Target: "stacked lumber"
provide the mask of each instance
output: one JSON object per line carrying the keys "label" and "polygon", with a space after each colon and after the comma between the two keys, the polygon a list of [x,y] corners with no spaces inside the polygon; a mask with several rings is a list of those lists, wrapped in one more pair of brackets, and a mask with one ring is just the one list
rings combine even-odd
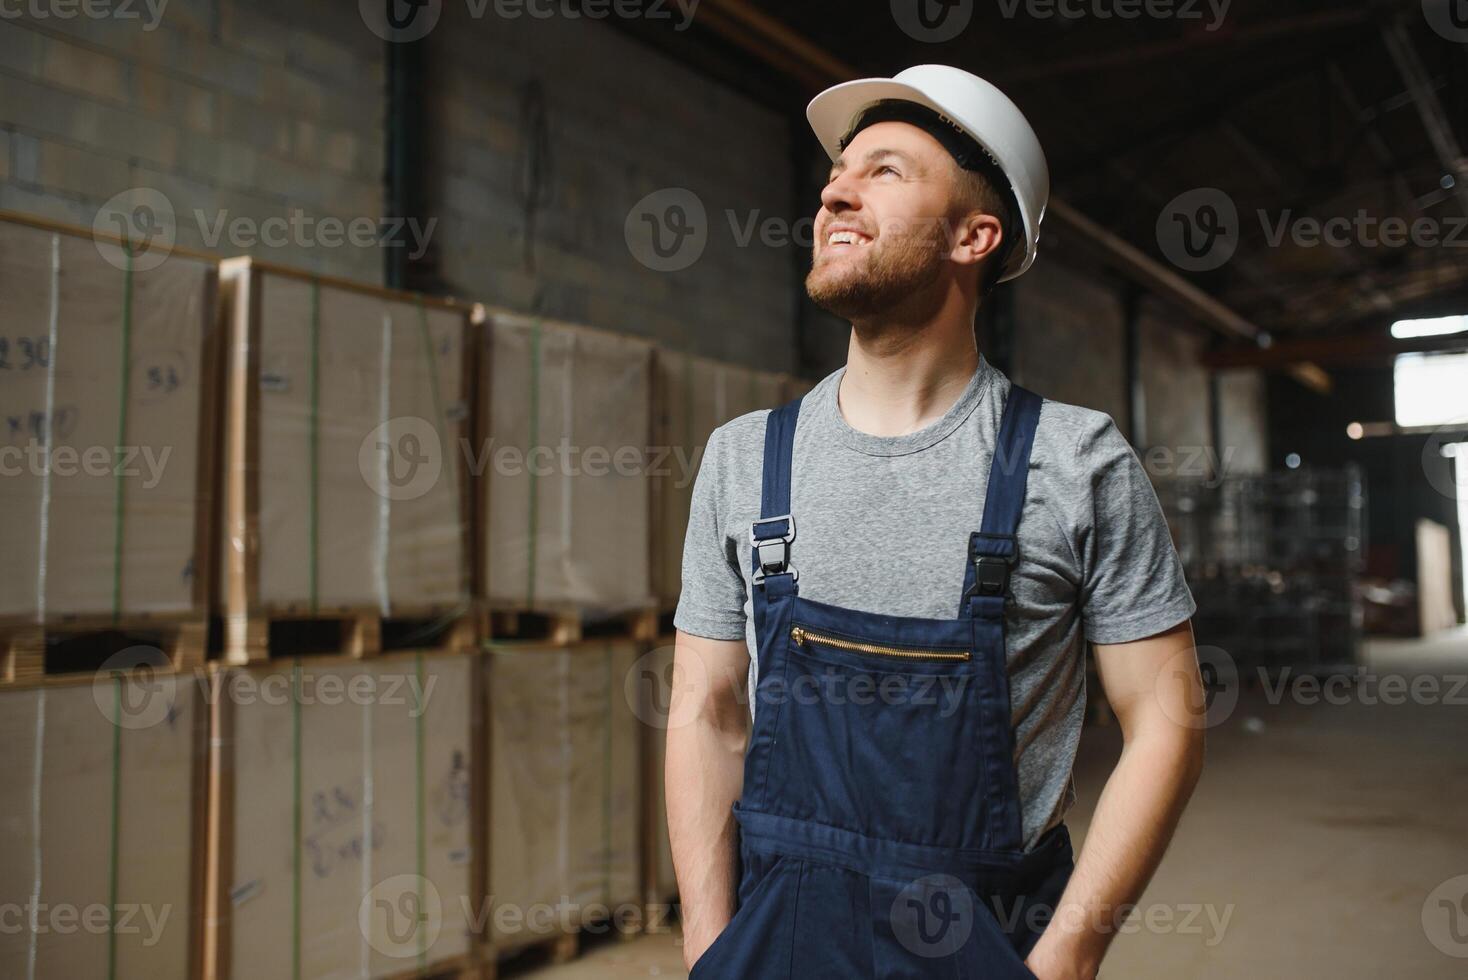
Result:
{"label": "stacked lumber", "polygon": [[185,677],[119,671],[84,682],[52,680],[0,692],[0,811],[4,816],[5,844],[0,850],[0,905],[11,911],[0,935],[0,975],[11,977],[138,977],[179,980],[196,975],[203,837],[207,710],[200,687]]}
{"label": "stacked lumber", "polygon": [[202,658],[202,628],[207,615],[212,456],[216,358],[216,270],[209,259],[140,246],[125,248],[80,230],[0,214],[0,507],[8,517],[0,527],[0,644],[5,651],[5,680],[37,678],[46,672],[42,649],[51,631],[146,626],[171,633],[166,646]]}
{"label": "stacked lumber", "polygon": [[342,643],[368,655],[378,649],[385,619],[445,619],[471,643],[470,472],[462,451],[471,441],[475,333],[472,307],[316,277],[244,259],[231,259],[221,266],[230,319],[229,395],[226,434],[223,601],[227,624],[227,658],[234,663],[258,662],[270,656],[273,636],[300,620],[340,620]]}
{"label": "stacked lumber", "polygon": [[572,325],[510,315],[493,316],[484,374],[493,377],[482,430],[491,435],[483,444],[489,455],[481,490],[487,497],[480,551],[486,598],[492,608],[555,614],[570,610],[591,617],[650,607],[652,535],[645,459],[650,436],[652,346],[644,341]]}
{"label": "stacked lumber", "polygon": [[642,725],[626,692],[643,647],[627,639],[546,646],[529,643],[495,643],[488,659],[490,792],[489,939],[495,955],[530,944],[552,942],[566,953],[575,949],[577,931],[595,922],[613,920],[629,932],[642,918],[641,841]]}
{"label": "stacked lumber", "polygon": [[478,657],[416,654],[363,660],[301,658],[294,665],[223,669],[214,674],[206,975],[217,980],[289,977],[381,977],[477,962],[475,920],[482,891],[476,843]]}

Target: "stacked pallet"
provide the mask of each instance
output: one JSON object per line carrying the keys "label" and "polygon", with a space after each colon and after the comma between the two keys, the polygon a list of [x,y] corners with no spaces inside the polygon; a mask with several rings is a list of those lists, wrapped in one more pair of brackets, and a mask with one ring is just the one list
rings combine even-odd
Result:
{"label": "stacked pallet", "polygon": [[361,661],[340,658],[300,659],[291,667],[224,668],[214,675],[210,850],[205,975],[215,980],[289,977],[386,977],[455,970],[478,962],[475,916],[482,890],[476,844],[479,659],[471,656],[411,654]]}
{"label": "stacked pallet", "polygon": [[673,688],[674,636],[662,636],[640,663],[645,675],[643,704],[652,706],[643,716],[647,726],[644,735],[646,746],[646,835],[644,839],[644,876],[647,906],[654,914],[666,918],[663,914],[676,900],[677,884],[671,850],[666,807],[665,772],[670,699]]}
{"label": "stacked pallet", "polygon": [[643,727],[626,692],[643,648],[625,638],[550,646],[533,643],[493,643],[488,657],[490,802],[488,810],[491,962],[508,951],[533,944],[552,944],[558,959],[575,954],[579,929],[610,922],[627,934],[642,920],[642,843]]}
{"label": "stacked pallet", "polygon": [[210,260],[138,246],[126,248],[77,230],[0,216],[0,456],[4,461],[0,506],[9,518],[0,527],[0,641],[7,681],[44,675],[46,636],[101,628],[144,629],[179,662],[202,662],[208,593],[211,442],[206,420],[213,417],[216,334],[216,272]]}
{"label": "stacked pallet", "polygon": [[696,473],[710,434],[717,426],[749,412],[776,407],[789,397],[789,377],[732,365],[686,353],[659,351],[656,356],[654,417],[655,423],[654,445],[665,452],[663,464],[652,475],[655,537],[655,590],[660,609],[672,609],[681,591],[681,559]]}
{"label": "stacked pallet", "polygon": [[415,628],[442,627],[450,647],[472,642],[470,538],[470,473],[461,451],[471,440],[475,331],[471,307],[316,277],[244,259],[223,262],[222,274],[231,323],[226,444],[223,576],[228,661],[247,664],[267,659],[275,636],[293,632],[292,624],[330,622],[339,630],[315,641],[366,655],[381,649],[384,620],[413,621]]}
{"label": "stacked pallet", "polygon": [[[671,645],[648,654],[660,608],[676,602],[691,483],[709,431],[726,420],[794,397],[792,379],[655,349],[637,338],[506,314],[485,325],[476,308],[319,277],[242,258],[224,261],[109,242],[90,233],[0,218],[0,443],[54,462],[0,478],[0,505],[24,517],[0,527],[0,647],[5,653],[0,725],[9,779],[0,785],[12,843],[0,858],[0,902],[24,909],[97,908],[110,917],[101,929],[57,930],[0,930],[0,974],[37,976],[396,977],[494,969],[504,953],[539,945],[570,956],[585,929],[614,922],[625,935],[675,892],[661,789],[665,725],[658,723],[658,677],[670,668]],[[209,613],[223,617],[219,661],[204,668]],[[122,910],[137,909],[139,932],[122,928]],[[45,677],[69,666],[91,682]]]}
{"label": "stacked pallet", "polygon": [[8,977],[138,977],[179,980],[197,975],[200,868],[203,854],[203,801],[207,711],[199,686],[172,674],[117,673],[99,675],[93,683],[52,680],[0,691],[0,809],[4,816],[5,845],[0,850],[0,906],[7,910],[7,927],[0,930],[0,975]]}
{"label": "stacked pallet", "polygon": [[482,375],[492,377],[482,425],[486,475],[481,487],[485,515],[479,549],[485,598],[490,609],[592,619],[649,609],[652,604],[650,571],[653,542],[645,461],[650,434],[652,346],[643,341],[576,326],[509,315],[493,316]]}

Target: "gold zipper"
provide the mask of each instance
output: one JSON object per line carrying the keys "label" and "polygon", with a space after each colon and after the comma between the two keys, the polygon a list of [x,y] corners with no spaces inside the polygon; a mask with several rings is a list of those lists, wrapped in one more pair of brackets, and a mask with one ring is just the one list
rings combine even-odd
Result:
{"label": "gold zipper", "polygon": [[794,626],[790,632],[790,637],[798,646],[802,646],[809,641],[841,649],[870,654],[922,660],[953,660],[966,661],[972,658],[969,651],[953,651],[927,650],[871,644],[813,632],[800,626]]}

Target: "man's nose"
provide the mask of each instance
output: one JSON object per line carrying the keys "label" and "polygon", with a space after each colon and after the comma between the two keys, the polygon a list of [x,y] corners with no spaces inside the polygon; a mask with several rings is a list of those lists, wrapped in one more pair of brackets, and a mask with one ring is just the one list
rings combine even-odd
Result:
{"label": "man's nose", "polygon": [[860,200],[854,180],[843,174],[828,182],[821,192],[821,202],[828,211],[836,213],[860,208]]}

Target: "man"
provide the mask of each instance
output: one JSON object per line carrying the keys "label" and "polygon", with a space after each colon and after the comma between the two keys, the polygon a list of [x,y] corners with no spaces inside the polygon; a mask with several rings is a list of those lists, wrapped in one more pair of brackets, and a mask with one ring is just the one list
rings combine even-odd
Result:
{"label": "man", "polygon": [[[686,960],[695,979],[747,977],[1094,977],[1125,906],[1136,901],[1158,864],[1203,765],[1202,727],[1188,723],[1201,692],[1189,620],[1195,608],[1154,493],[1133,451],[1105,414],[1041,399],[1012,384],[977,352],[973,325],[978,303],[995,283],[1021,275],[1033,262],[1050,180],[1040,144],[1019,110],[990,84],[959,69],[922,65],[891,78],[846,82],[816,97],[807,115],[834,163],[820,202],[808,294],[852,325],[847,362],[796,403],[730,420],[711,435],[695,486],[676,622],[675,688],[666,765],[670,832],[682,903]],[[1075,798],[1071,775],[1083,714],[1087,640],[1126,742],[1076,859],[1062,817]]]}

